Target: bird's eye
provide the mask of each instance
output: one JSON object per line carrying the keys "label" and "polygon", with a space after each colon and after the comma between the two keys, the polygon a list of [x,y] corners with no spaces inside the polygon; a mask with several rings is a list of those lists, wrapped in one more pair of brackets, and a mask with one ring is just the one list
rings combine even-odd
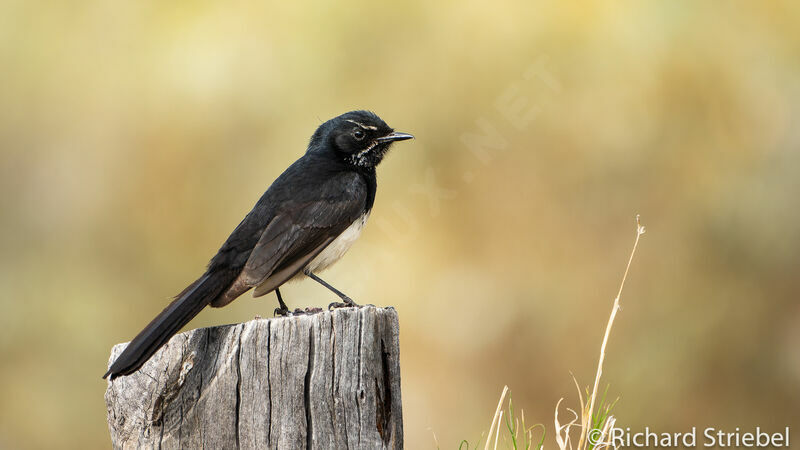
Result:
{"label": "bird's eye", "polygon": [[359,128],[355,128],[352,134],[355,139],[360,141],[364,139],[366,135],[364,131]]}

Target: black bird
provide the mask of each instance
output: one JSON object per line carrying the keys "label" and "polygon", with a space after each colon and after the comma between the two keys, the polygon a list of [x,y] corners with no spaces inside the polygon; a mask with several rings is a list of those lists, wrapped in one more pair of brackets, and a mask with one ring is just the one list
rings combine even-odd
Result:
{"label": "black bird", "polygon": [[136,371],[163,345],[206,306],[223,307],[253,287],[255,298],[275,291],[280,305],[275,314],[290,314],[277,288],[294,277],[305,275],[325,286],[341,298],[341,303],[332,303],[329,307],[357,306],[350,298],[321,279],[315,274],[337,261],[357,239],[372,209],[376,192],[376,167],[382,160],[393,142],[414,138],[409,134],[396,132],[374,113],[366,111],[352,111],[322,123],[312,136],[306,152],[275,180],[210,261],[204,274],[186,288],[132,340],[103,377],[127,375]]}

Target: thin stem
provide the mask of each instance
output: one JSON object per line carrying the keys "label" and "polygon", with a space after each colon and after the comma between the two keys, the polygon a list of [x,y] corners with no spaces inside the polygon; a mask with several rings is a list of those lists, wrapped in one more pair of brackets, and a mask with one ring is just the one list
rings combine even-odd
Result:
{"label": "thin stem", "polygon": [[606,329],[601,348],[599,360],[594,384],[588,410],[588,417],[586,417],[587,426],[583,429],[578,447],[579,449],[583,449],[587,448],[588,442],[588,434],[593,426],[592,421],[592,417],[597,391],[602,373],[602,369],[605,356],[605,352],[608,340],[614,320],[619,309],[619,302],[632,261],[637,248],[640,237],[645,232],[645,228],[640,224],[639,215],[636,216],[637,232],[635,240],[620,286],[618,293],[615,299],[611,314]]}
{"label": "thin stem", "polygon": [[500,427],[500,420],[502,416],[502,408],[504,401],[504,399],[508,391],[508,386],[504,386],[495,414],[494,414],[492,422],[484,449],[485,450],[489,450],[490,446],[491,435],[495,433],[495,426]]}

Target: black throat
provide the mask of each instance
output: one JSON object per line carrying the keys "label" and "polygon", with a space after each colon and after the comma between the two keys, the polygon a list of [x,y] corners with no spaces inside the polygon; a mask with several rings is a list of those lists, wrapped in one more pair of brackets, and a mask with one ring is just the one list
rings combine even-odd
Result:
{"label": "black throat", "polygon": [[368,187],[365,209],[366,214],[370,212],[373,206],[375,199],[377,187],[376,167],[369,167],[367,168],[359,168],[355,170],[363,177],[367,184],[367,189]]}

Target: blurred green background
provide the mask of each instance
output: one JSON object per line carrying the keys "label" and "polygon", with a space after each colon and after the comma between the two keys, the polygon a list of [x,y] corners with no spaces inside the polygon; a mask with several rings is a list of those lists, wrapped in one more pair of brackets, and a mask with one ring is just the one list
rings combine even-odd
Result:
{"label": "blurred green background", "polygon": [[[619,396],[617,425],[671,431],[707,426],[781,429],[800,423],[800,212],[800,7],[797,2],[478,2],[406,2],[397,7],[374,2],[32,2],[5,0],[0,7],[0,225],[0,307],[0,448],[107,448],[103,379],[110,346],[130,339],[178,292],[192,280],[273,179],[304,151],[308,138],[320,122],[351,109],[371,108],[397,129],[415,134],[418,139],[398,145],[379,169],[379,197],[362,240],[325,278],[363,304],[394,305],[400,312],[406,447],[431,448],[455,448],[461,439],[475,440],[488,428],[501,388],[507,383],[529,422],[544,422],[552,439],[552,412],[560,396],[577,408],[571,370],[582,385],[591,384],[605,323],[635,234],[634,215],[639,212],[647,228],[623,296],[603,374],[611,396]],[[224,309],[206,310],[188,326],[195,328],[271,315],[275,296],[253,300],[248,294]],[[289,285],[283,293],[290,306],[326,305],[335,298],[313,282]]]}

